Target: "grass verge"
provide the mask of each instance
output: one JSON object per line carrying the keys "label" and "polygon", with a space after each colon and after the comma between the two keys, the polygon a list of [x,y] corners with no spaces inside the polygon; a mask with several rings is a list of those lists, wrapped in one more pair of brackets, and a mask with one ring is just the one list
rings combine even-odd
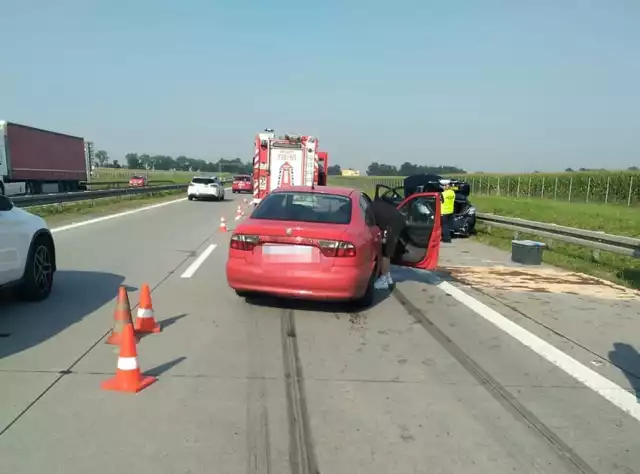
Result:
{"label": "grass verge", "polygon": [[[624,206],[597,204],[571,203],[537,199],[515,199],[506,197],[486,196],[472,196],[472,201],[479,212],[492,213],[503,216],[514,217],[584,229],[600,231],[612,234],[636,237],[640,236],[640,214],[637,209]],[[607,252],[599,252],[589,248],[538,237],[533,234],[519,232],[517,237],[545,242],[548,246],[543,255],[544,262],[552,265],[602,278],[635,289],[640,289],[640,260]],[[513,231],[506,230],[479,224],[477,241],[507,250],[511,250],[511,241],[515,236]]]}
{"label": "grass verge", "polygon": [[589,203],[572,203],[541,199],[529,199],[492,196],[477,196],[471,195],[470,199],[480,213],[492,213],[503,216],[514,217],[590,230],[601,231],[612,234],[634,237],[640,236],[640,212],[637,208],[620,205]]}
{"label": "grass verge", "polygon": [[173,200],[186,194],[184,190],[171,190],[169,191],[160,191],[142,195],[138,194],[104,198],[51,205],[31,207],[24,209],[33,214],[38,215],[44,218],[49,226],[53,227],[92,218],[124,211],[147,205]]}

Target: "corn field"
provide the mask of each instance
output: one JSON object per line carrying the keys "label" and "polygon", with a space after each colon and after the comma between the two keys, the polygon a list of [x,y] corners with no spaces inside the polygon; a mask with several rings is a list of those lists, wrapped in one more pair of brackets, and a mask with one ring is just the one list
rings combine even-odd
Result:
{"label": "corn field", "polygon": [[[616,173],[597,173],[579,172],[575,173],[506,175],[465,175],[448,177],[468,182],[471,187],[471,195],[481,195],[504,196],[519,198],[537,198],[571,202],[614,204],[629,206],[640,206],[640,173],[632,171]],[[364,178],[360,180],[366,180],[368,186],[373,187],[377,184],[384,184],[388,186],[401,186],[403,178]],[[354,180],[359,178],[349,178]]]}
{"label": "corn field", "polygon": [[507,175],[474,175],[456,177],[470,183],[472,194],[551,199],[555,200],[573,202],[613,204],[620,204],[630,206],[640,204],[640,173],[601,173],[597,174],[581,173],[565,173],[555,175],[551,174]]}

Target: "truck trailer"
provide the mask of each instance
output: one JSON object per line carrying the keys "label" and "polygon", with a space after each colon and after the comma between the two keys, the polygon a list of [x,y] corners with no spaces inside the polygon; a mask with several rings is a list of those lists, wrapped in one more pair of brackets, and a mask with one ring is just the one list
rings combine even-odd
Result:
{"label": "truck trailer", "polygon": [[86,183],[90,172],[93,153],[93,145],[82,138],[5,121],[0,121],[0,194],[16,194],[23,193],[34,194],[78,191],[86,188]]}
{"label": "truck trailer", "polygon": [[256,205],[271,191],[281,187],[292,186],[307,186],[318,185],[319,171],[317,151],[318,147],[317,137],[288,134],[278,136],[271,129],[267,129],[256,136],[253,163],[253,204]]}

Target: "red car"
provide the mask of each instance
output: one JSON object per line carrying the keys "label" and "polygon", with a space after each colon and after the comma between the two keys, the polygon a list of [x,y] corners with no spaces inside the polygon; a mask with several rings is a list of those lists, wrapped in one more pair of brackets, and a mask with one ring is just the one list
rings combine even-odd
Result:
{"label": "red car", "polygon": [[[363,308],[372,304],[374,289],[373,285],[378,275],[378,263],[381,257],[381,231],[376,225],[369,207],[371,200],[365,193],[356,189],[333,187],[300,187],[278,188],[268,194],[247,219],[239,224],[231,236],[226,272],[228,284],[240,297],[255,292],[304,299],[351,301]],[[440,201],[438,193],[416,193],[401,201],[396,207],[406,216],[407,225],[401,237],[401,248],[392,260],[392,264],[425,269],[434,269],[437,264],[441,238],[440,215]]]}
{"label": "red car", "polygon": [[234,176],[232,186],[232,192],[235,193],[248,192],[252,192],[253,190],[252,177],[249,175],[238,175]]}
{"label": "red car", "polygon": [[132,187],[142,187],[147,186],[147,178],[144,176],[134,176],[130,178],[129,182],[129,186]]}

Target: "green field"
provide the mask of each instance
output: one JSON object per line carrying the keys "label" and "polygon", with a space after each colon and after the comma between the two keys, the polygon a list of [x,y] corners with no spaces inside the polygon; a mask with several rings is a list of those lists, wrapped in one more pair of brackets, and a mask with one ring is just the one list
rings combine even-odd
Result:
{"label": "green field", "polygon": [[[594,172],[515,174],[473,174],[448,177],[467,181],[471,186],[472,195],[503,196],[519,198],[534,198],[575,203],[592,203],[615,204],[630,206],[640,206],[640,171],[604,172]],[[374,188],[376,183],[397,186],[402,184],[403,177],[349,177],[331,176],[330,181],[337,185],[364,188]]]}
{"label": "green field", "polygon": [[[523,196],[519,197],[476,194],[472,192],[470,199],[479,212],[526,219],[634,237],[640,237],[640,208],[621,204],[590,202],[572,202]],[[557,266],[589,274],[622,284],[629,287],[640,289],[640,259],[633,259],[606,252],[595,254],[590,249],[575,245],[543,240],[552,246],[544,254],[544,262]],[[373,195],[376,183],[400,186],[402,178],[391,177],[387,178],[369,177],[350,178],[342,177],[331,177],[329,184],[360,188]],[[478,225],[477,240],[509,251],[514,232],[510,231]],[[537,239],[535,235],[520,234],[519,238],[530,238]],[[510,177],[513,181],[513,176],[505,175],[500,178]]]}

